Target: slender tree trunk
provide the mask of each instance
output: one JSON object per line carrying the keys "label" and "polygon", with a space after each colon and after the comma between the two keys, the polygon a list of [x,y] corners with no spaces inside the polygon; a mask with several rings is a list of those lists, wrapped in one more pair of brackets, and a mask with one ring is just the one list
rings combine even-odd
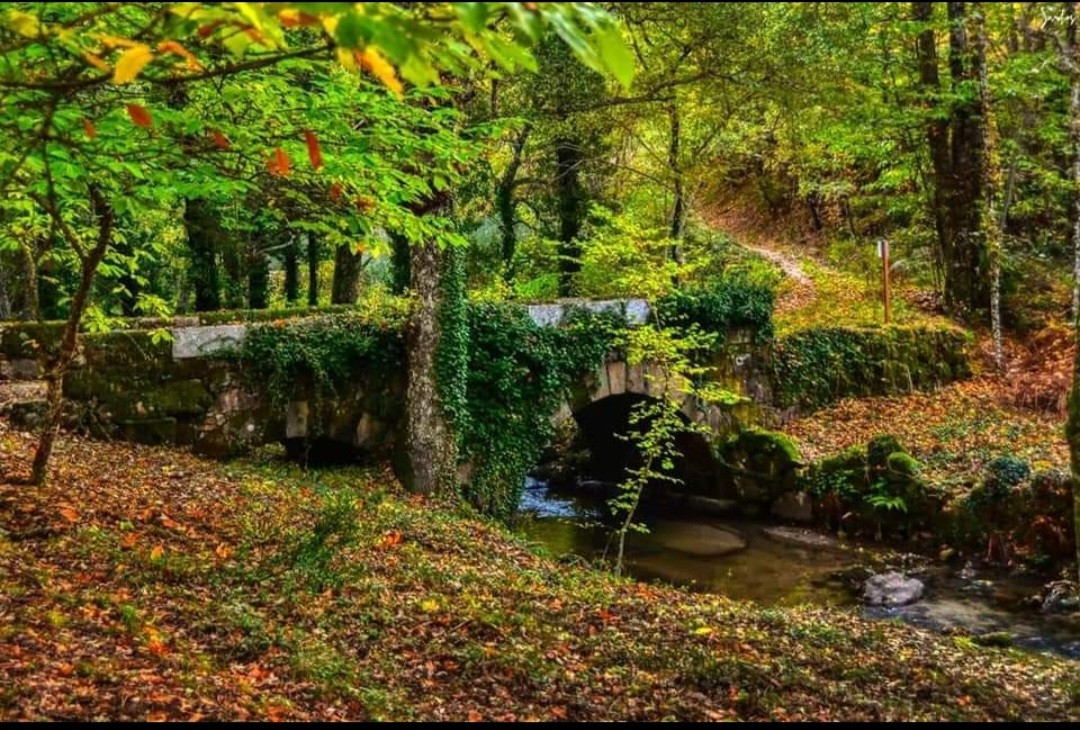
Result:
{"label": "slender tree trunk", "polygon": [[575,288],[575,278],[581,267],[580,257],[581,251],[578,239],[584,216],[585,195],[580,180],[580,168],[582,161],[582,150],[579,140],[563,138],[556,141],[556,185],[558,197],[558,208],[560,224],[559,241],[560,270],[559,275],[559,294],[564,297],[573,295]]}
{"label": "slender tree trunk", "polygon": [[200,199],[188,199],[185,206],[184,220],[187,236],[190,278],[194,292],[194,307],[196,312],[213,311],[221,308],[220,284],[217,260],[217,249],[222,239],[220,227],[208,202]]}
{"label": "slender tree trunk", "polygon": [[270,279],[269,258],[264,250],[257,248],[250,253],[248,272],[248,308],[253,309],[266,309],[269,305],[269,295]]}
{"label": "slender tree trunk", "polygon": [[981,183],[984,212],[980,226],[988,251],[990,274],[990,312],[995,368],[1002,373],[1005,368],[1001,314],[1001,263],[1003,255],[1003,235],[1004,215],[999,219],[996,207],[1000,173],[996,151],[996,136],[992,116],[991,100],[986,61],[987,35],[984,10],[981,3],[973,4],[977,47],[975,58],[979,92],[979,101],[982,132],[981,170],[983,177]]}
{"label": "slender tree trunk", "polygon": [[10,291],[11,286],[9,265],[4,254],[0,253],[0,321],[5,321],[12,318],[12,311]]}
{"label": "slender tree trunk", "polygon": [[343,244],[338,246],[335,252],[335,260],[333,274],[331,304],[354,304],[358,298],[359,292],[360,277],[362,269],[362,253],[355,252],[351,244]]}
{"label": "slender tree trunk", "polygon": [[[120,289],[119,296],[122,314],[126,317],[134,317],[137,313],[137,305],[141,287],[137,279],[132,273],[131,266],[117,277],[116,281]],[[122,258],[131,259],[134,255],[134,250],[130,242],[119,239],[114,247],[116,251]]]}
{"label": "slender tree trunk", "polygon": [[[34,456],[31,479],[34,484],[41,485],[46,479],[48,465],[61,424],[62,412],[63,379],[74,357],[76,351],[81,320],[86,308],[97,270],[108,249],[112,237],[113,209],[99,193],[92,189],[91,195],[98,218],[98,237],[93,247],[81,255],[81,275],[78,287],[72,299],[69,313],[57,358],[46,375],[47,391],[47,410],[44,428]],[[73,248],[79,247],[72,241]]]}
{"label": "slender tree trunk", "polygon": [[308,306],[313,308],[318,306],[319,296],[318,286],[319,282],[318,271],[320,252],[319,242],[315,235],[309,232],[307,235],[307,247],[308,287],[307,298]]}
{"label": "slender tree trunk", "polygon": [[287,303],[294,304],[299,300],[299,250],[297,236],[289,231],[289,238],[284,250],[284,296]]}
{"label": "slender tree trunk", "polygon": [[22,258],[24,282],[23,293],[23,301],[21,319],[29,321],[42,319],[39,304],[38,275],[36,258],[33,250],[26,246],[20,246]]}
{"label": "slender tree trunk", "polygon": [[514,192],[517,185],[517,176],[523,160],[524,149],[531,127],[526,127],[514,141],[512,159],[496,186],[495,194],[497,211],[499,216],[501,240],[501,253],[504,266],[504,277],[506,281],[512,280],[514,275],[513,264],[517,243],[516,227],[517,221]]}
{"label": "slender tree trunk", "polygon": [[443,345],[444,321],[441,316],[447,305],[445,286],[451,252],[432,242],[410,246],[412,290],[417,298],[406,334],[408,384],[407,389],[406,435],[409,466],[404,482],[411,491],[424,494],[444,494],[453,490],[457,464],[457,446],[453,424],[445,408],[444,397],[446,383],[440,385],[439,377],[455,376],[451,373],[439,373],[440,349]]}
{"label": "slender tree trunk", "polygon": [[684,177],[680,163],[681,121],[679,110],[677,104],[673,103],[669,108],[670,135],[668,164],[673,176],[673,186],[674,198],[671,216],[670,237],[676,242],[672,247],[671,256],[674,261],[681,261],[681,254],[678,242],[684,237],[687,213],[686,206],[684,184]]}
{"label": "slender tree trunk", "polygon": [[[929,114],[926,119],[925,127],[932,168],[932,187],[931,207],[935,226],[937,243],[935,256],[944,280],[945,250],[951,250],[953,235],[947,210],[952,181],[948,121],[935,114]],[[926,106],[936,104],[936,96],[941,92],[935,32],[930,23],[932,19],[934,4],[930,2],[913,2],[912,7],[912,19],[925,25],[917,37],[916,49],[919,69],[920,84]]]}
{"label": "slender tree trunk", "polygon": [[1076,24],[1076,3],[1069,2],[1064,3],[1066,18],[1066,42],[1063,48],[1066,68],[1070,79],[1069,134],[1072,157],[1073,205],[1073,271],[1072,314],[1074,319],[1080,316],[1080,69],[1077,64],[1080,57]]}

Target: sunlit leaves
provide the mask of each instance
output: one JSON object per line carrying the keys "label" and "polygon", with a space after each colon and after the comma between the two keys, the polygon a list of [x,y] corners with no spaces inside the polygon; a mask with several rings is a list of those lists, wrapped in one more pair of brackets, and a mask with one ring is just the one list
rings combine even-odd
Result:
{"label": "sunlit leaves", "polygon": [[116,63],[113,78],[113,84],[125,84],[135,80],[146,65],[152,61],[153,53],[150,47],[141,44],[130,48],[122,53]]}

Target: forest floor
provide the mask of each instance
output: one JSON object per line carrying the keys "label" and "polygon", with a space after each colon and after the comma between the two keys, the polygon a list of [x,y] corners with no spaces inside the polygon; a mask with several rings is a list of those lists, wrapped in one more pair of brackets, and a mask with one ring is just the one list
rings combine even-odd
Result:
{"label": "forest floor", "polygon": [[[1071,332],[1052,326],[1027,342],[1006,339],[1007,374],[994,373],[987,333],[976,333],[975,377],[931,392],[887,397],[848,399],[798,418],[783,429],[797,439],[805,456],[815,460],[857,445],[865,445],[874,435],[892,433],[922,463],[926,476],[940,486],[962,489],[976,481],[987,463],[1000,456],[1015,456],[1028,462],[1033,469],[1070,467],[1064,434],[1065,400],[1070,381],[1073,352]],[[880,325],[883,315],[879,283],[829,264],[821,253],[824,243],[797,223],[750,214],[744,206],[712,211],[707,223],[733,237],[739,244],[777,263],[788,276],[778,292],[776,327],[780,335],[811,327]],[[953,327],[958,325],[922,307],[923,293],[910,285],[897,288],[892,320],[898,324],[922,324]]]}
{"label": "forest floor", "polygon": [[1075,661],[977,645],[968,637],[931,634],[900,624],[862,620],[849,610],[818,608],[774,609],[625,580],[539,555],[502,527],[402,493],[386,469],[301,470],[269,454],[225,464],[201,460],[184,451],[61,437],[49,486],[34,488],[10,483],[28,472],[33,438],[0,422],[0,655],[0,720],[161,720],[165,719],[254,720],[422,719],[443,720],[1005,719],[1080,719],[1080,678]]}

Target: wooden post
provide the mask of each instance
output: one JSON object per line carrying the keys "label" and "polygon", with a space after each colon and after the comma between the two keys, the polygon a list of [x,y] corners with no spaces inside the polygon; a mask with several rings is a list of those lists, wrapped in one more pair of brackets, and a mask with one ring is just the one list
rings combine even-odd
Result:
{"label": "wooden post", "polygon": [[879,240],[879,255],[882,260],[882,282],[883,292],[884,322],[886,325],[890,323],[891,313],[890,284],[890,274],[889,243],[887,239],[883,238]]}

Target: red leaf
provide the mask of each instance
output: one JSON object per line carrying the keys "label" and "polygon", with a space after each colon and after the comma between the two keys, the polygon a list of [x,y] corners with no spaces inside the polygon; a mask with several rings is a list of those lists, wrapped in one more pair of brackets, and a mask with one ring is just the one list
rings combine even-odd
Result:
{"label": "red leaf", "polygon": [[323,161],[319,143],[314,133],[309,130],[305,130],[304,134],[310,161],[314,169],[320,169],[323,165]]}
{"label": "red leaf", "polygon": [[149,111],[143,106],[135,104],[128,104],[126,107],[128,114],[132,121],[137,125],[145,128],[149,128],[153,126],[153,121]]}
{"label": "red leaf", "polygon": [[339,200],[343,192],[343,186],[339,181],[335,181],[331,186],[330,191],[330,199],[335,202]]}
{"label": "red leaf", "polygon": [[199,37],[204,39],[210,36],[222,23],[222,21],[214,21],[198,28],[197,33]]}
{"label": "red leaf", "polygon": [[220,131],[216,129],[209,131],[215,145],[222,150],[228,150],[230,146],[230,143],[227,137]]}
{"label": "red leaf", "polygon": [[95,127],[92,122],[88,119],[83,118],[82,122],[83,128],[85,133],[88,138],[93,139],[97,137],[97,131]]}
{"label": "red leaf", "polygon": [[284,177],[289,176],[290,162],[289,158],[283,149],[279,147],[275,149],[271,158],[268,162],[268,170],[273,175]]}

